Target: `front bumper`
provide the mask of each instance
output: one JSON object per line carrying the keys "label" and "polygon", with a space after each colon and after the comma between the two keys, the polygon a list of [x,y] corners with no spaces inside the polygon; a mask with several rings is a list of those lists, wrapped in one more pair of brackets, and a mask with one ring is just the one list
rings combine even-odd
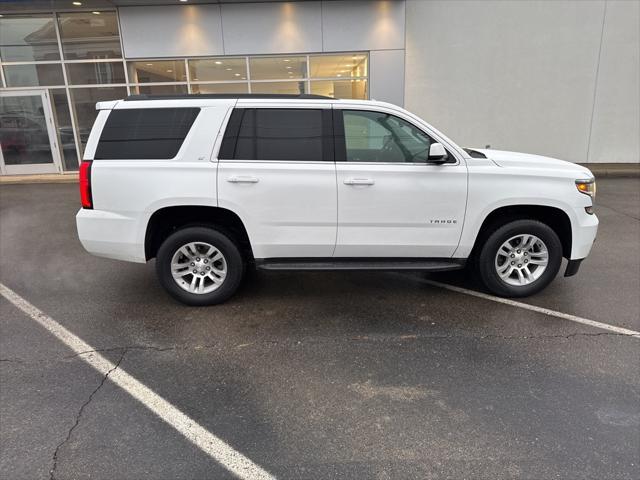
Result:
{"label": "front bumper", "polygon": [[575,221],[572,227],[572,244],[570,260],[578,260],[586,258],[590,252],[596,237],[599,223],[598,217],[594,214],[587,214],[583,206],[575,209]]}
{"label": "front bumper", "polygon": [[578,259],[574,260],[569,260],[565,270],[564,277],[570,277],[576,275],[583,260],[584,259]]}

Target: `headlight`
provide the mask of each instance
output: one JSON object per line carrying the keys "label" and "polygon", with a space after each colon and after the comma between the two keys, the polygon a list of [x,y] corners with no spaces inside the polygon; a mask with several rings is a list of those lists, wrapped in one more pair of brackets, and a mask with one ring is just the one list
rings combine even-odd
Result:
{"label": "headlight", "polygon": [[575,181],[576,186],[579,192],[588,195],[594,199],[596,195],[596,183],[594,178],[590,179],[579,179]]}

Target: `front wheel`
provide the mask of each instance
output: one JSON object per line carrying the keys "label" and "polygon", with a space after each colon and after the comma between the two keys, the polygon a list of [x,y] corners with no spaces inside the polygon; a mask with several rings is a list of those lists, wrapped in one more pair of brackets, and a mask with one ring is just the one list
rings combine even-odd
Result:
{"label": "front wheel", "polygon": [[211,228],[199,227],[188,227],[171,234],[162,244],[158,251],[156,261],[156,270],[160,283],[174,298],[188,305],[199,306],[222,303],[234,294],[240,284],[244,270],[244,263],[238,247],[227,235]]}
{"label": "front wheel", "polygon": [[561,265],[562,257],[562,245],[555,231],[545,224],[535,220],[518,220],[506,224],[500,227],[489,236],[482,247],[478,258],[477,267],[480,278],[485,287],[493,293],[505,297],[522,297],[534,294],[545,288],[555,277]]}

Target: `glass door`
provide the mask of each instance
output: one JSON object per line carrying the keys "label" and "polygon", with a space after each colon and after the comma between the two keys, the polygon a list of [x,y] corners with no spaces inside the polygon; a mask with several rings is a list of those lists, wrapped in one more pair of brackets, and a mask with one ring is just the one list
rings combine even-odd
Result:
{"label": "glass door", "polygon": [[61,164],[49,98],[46,90],[27,90],[23,91],[0,91],[0,173],[5,174],[24,174],[57,173],[61,172]]}

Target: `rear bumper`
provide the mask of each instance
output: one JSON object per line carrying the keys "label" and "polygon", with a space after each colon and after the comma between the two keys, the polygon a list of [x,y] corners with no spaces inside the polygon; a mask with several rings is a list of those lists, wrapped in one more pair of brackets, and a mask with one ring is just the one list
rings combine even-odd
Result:
{"label": "rear bumper", "polygon": [[140,240],[137,236],[139,222],[137,218],[133,218],[118,214],[98,210],[80,209],[76,216],[76,221],[79,240],[83,246],[89,253],[99,256],[120,260],[142,263],[146,262],[144,247],[144,239]]}

